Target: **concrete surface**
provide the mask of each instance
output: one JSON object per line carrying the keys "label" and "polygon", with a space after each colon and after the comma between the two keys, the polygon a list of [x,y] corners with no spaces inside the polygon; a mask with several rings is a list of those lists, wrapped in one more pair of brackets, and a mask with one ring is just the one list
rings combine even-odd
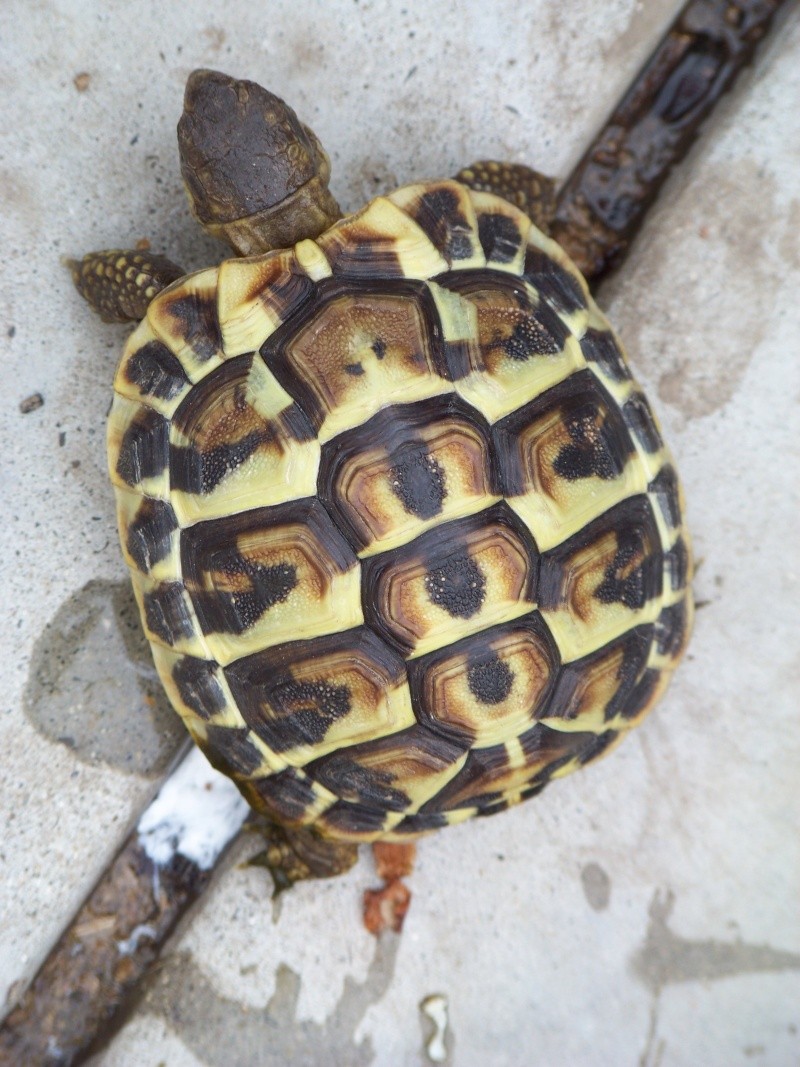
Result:
{"label": "concrete surface", "polygon": [[[786,1065],[800,1063],[800,955],[798,819],[798,432],[800,303],[800,20],[796,8],[671,184],[625,268],[601,296],[656,404],[685,479],[699,568],[696,590],[702,606],[687,661],[662,706],[613,756],[511,813],[449,830],[422,843],[404,934],[376,943],[360,926],[360,894],[375,879],[369,856],[337,882],[299,887],[273,909],[264,872],[238,865],[256,844],[242,841],[177,939],[153,989],[95,1067],[238,1067],[253,1064],[424,1065],[428,1030],[418,1004],[430,993],[445,993],[449,1003],[448,1062],[455,1067],[544,1065]],[[288,98],[332,153],[334,191],[347,209],[394,183],[452,172],[478,155],[521,159],[563,177],[677,7],[667,0],[394,2],[152,3],[8,0],[3,4],[0,77],[5,102],[0,157],[5,204],[0,316],[4,374],[0,427],[3,590],[0,726],[0,1002],[12,1003],[160,780],[181,735],[162,700],[132,616],[104,467],[104,421],[116,357],[126,331],[94,322],[74,295],[59,257],[147,238],[189,268],[220,259],[222,252],[194,228],[180,186],[173,133],[187,72],[202,64],[258,79]],[[22,415],[19,402],[38,391],[44,406]]]}

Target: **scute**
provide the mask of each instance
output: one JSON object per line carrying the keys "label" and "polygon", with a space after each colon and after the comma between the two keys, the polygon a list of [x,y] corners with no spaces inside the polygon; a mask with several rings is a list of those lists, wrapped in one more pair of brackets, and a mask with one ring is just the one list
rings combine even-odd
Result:
{"label": "scute", "polygon": [[356,841],[411,836],[508,807],[608,751],[645,716],[666,687],[686,644],[692,621],[691,560],[679,481],[656,421],[612,331],[567,255],[514,206],[449,180],[405,186],[296,248],[229,262],[178,281],[156,298],[122,354],[109,426],[109,469],[117,496],[120,536],[159,674],[174,706],[211,761],[233,777],[250,803],[289,825],[313,825],[324,835]]}

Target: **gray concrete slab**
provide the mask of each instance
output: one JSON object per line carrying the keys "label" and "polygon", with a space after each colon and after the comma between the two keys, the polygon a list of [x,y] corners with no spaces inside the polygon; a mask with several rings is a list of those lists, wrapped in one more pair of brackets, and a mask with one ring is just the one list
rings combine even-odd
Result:
{"label": "gray concrete slab", "polygon": [[[302,886],[273,910],[264,874],[237,866],[254,844],[240,844],[179,939],[141,1010],[97,1062],[102,1067],[320,1063],[424,1064],[422,998],[439,991],[449,998],[449,1063],[472,1064],[790,1064],[800,1060],[797,802],[798,589],[798,285],[800,281],[800,22],[796,10],[669,188],[622,272],[602,297],[655,401],[684,476],[698,558],[699,619],[687,661],[662,706],[614,756],[507,815],[452,829],[422,844],[403,938],[377,943],[360,927],[359,894],[375,880],[368,857],[336,883]],[[131,617],[104,469],[103,427],[122,330],[93,322],[72,292],[59,257],[147,237],[189,268],[221,258],[220,248],[196,232],[180,189],[173,134],[186,73],[203,64],[260,80],[288,98],[332,152],[335,192],[347,209],[394,183],[451,172],[481,154],[522,160],[564,175],[673,14],[673,3],[527,1],[523,19],[518,4],[362,2],[170,5],[7,0],[2,44],[5,111],[0,157],[6,201],[0,335],[7,372],[0,421],[4,612],[0,728],[0,996],[12,997],[31,974],[157,784],[178,741]],[[18,403],[38,391],[44,406],[23,416]],[[91,75],[83,92],[72,79]]]}

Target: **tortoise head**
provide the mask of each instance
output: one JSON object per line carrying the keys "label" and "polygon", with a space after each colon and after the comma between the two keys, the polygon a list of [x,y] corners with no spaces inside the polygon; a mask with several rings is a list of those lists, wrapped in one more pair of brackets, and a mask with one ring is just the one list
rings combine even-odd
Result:
{"label": "tortoise head", "polygon": [[[200,69],[190,74],[185,91],[184,110],[177,129],[182,173],[193,214],[208,233],[227,242],[240,255],[250,255],[290,246],[305,238],[315,238],[341,217],[339,208],[327,188],[331,164],[317,137],[281,99],[251,81],[238,81],[222,73]],[[103,319],[114,323],[142,320],[153,297],[186,272],[166,257],[137,250],[115,249],[89,253],[79,260],[65,259],[77,290]]]}
{"label": "tortoise head", "polygon": [[192,72],[186,84],[183,113],[177,128],[182,174],[194,216],[209,233],[228,242],[238,254],[247,255],[291,245],[304,238],[318,236],[341,216],[337,205],[327,188],[330,172],[329,160],[316,136],[284,101],[252,81],[238,80],[219,72],[201,69]]}

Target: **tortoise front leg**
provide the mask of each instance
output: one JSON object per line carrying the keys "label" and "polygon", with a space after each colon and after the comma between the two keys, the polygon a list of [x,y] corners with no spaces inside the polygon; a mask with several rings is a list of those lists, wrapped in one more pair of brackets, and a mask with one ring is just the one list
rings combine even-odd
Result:
{"label": "tortoise front leg", "polygon": [[66,260],[75,286],[91,307],[106,322],[138,322],[144,318],[148,305],[157,294],[173,282],[185,275],[185,271],[166,257],[135,250],[107,250],[89,253],[80,260]]}
{"label": "tortoise front leg", "polygon": [[524,165],[507,163],[490,160],[480,160],[462,169],[456,176],[456,180],[474,190],[493,193],[503,198],[526,213],[539,228],[548,234],[556,209],[555,184],[554,180]]}

